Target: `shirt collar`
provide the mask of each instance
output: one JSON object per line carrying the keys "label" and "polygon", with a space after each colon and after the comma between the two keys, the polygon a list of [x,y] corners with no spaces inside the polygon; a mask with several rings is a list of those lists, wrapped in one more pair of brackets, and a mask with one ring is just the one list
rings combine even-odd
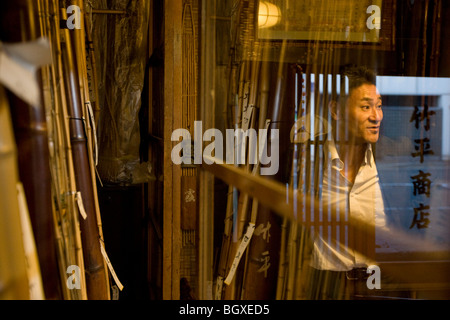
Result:
{"label": "shirt collar", "polygon": [[325,151],[329,156],[330,164],[336,169],[340,171],[340,170],[344,169],[344,164],[342,160],[340,159],[335,143],[334,138],[331,134],[330,137],[326,142],[325,145]]}
{"label": "shirt collar", "polygon": [[367,143],[367,146],[365,156],[365,163],[363,164],[368,164],[371,168],[373,164],[372,158],[373,160],[373,156],[372,145],[369,143]]}
{"label": "shirt collar", "polygon": [[[336,147],[334,138],[331,134],[330,137],[326,142],[325,145],[325,152],[330,155],[329,159],[330,159],[332,167],[333,166],[337,168],[335,169],[341,170],[344,168],[344,164],[342,160],[340,159],[339,154]],[[367,145],[363,162],[364,165],[368,164],[371,168],[373,164],[373,156],[372,145],[368,142]]]}

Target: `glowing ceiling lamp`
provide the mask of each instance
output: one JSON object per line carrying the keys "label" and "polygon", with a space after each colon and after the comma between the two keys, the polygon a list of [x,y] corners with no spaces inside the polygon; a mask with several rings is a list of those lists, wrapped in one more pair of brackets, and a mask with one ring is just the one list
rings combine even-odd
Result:
{"label": "glowing ceiling lamp", "polygon": [[260,1],[259,3],[258,22],[258,27],[261,28],[266,28],[271,27],[279,23],[281,19],[281,12],[279,7],[274,4],[271,3],[266,1]]}

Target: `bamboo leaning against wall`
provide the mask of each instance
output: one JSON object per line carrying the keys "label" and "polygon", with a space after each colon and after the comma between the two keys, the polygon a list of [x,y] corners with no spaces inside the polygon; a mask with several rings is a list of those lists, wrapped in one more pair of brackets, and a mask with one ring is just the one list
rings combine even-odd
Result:
{"label": "bamboo leaning against wall", "polygon": [[[68,113],[70,128],[71,144],[75,170],[75,180],[81,196],[86,215],[85,219],[80,220],[81,233],[82,237],[84,261],[86,273],[87,294],[88,298],[93,300],[100,299],[102,300],[109,299],[108,280],[105,265],[101,251],[100,244],[101,239],[99,230],[94,187],[92,181],[92,177],[91,164],[89,159],[90,155],[88,148],[88,138],[86,132],[86,127],[81,94],[84,94],[80,89],[80,81],[78,76],[77,53],[80,48],[75,44],[77,43],[75,35],[70,33],[68,29],[62,29],[61,46],[65,89],[69,97],[68,102]],[[61,9],[62,17],[65,18],[66,13],[65,9]]]}
{"label": "bamboo leaning against wall", "polygon": [[[60,12],[58,0],[52,1],[39,1],[41,22],[43,34],[50,42],[53,62],[51,66],[42,68],[43,74],[47,75],[43,80],[43,84],[48,86],[48,90],[44,90],[44,96],[49,126],[50,162],[52,177],[52,185],[54,209],[54,224],[56,235],[60,273],[64,299],[69,300],[87,300],[85,272],[79,219],[80,215],[77,203],[77,189],[70,137],[69,121],[67,110],[67,96],[63,81],[64,77],[61,53],[60,28]],[[69,274],[65,272],[74,266],[78,267],[80,272],[77,287],[67,285]]]}
{"label": "bamboo leaning against wall", "polygon": [[[34,234],[45,293],[41,298],[74,300],[85,299],[99,299],[106,300],[110,298],[108,273],[106,264],[107,258],[103,247],[103,237],[97,193],[95,172],[96,158],[96,141],[94,112],[90,106],[91,94],[97,96],[97,86],[88,82],[87,77],[84,30],[70,31],[63,24],[66,18],[65,1],[51,0],[22,0],[17,3],[8,3],[2,15],[2,33],[8,35],[9,42],[22,42],[44,37],[50,47],[53,63],[40,69],[37,76],[41,89],[41,105],[31,107],[9,92],[6,97],[10,102],[18,153],[20,182],[23,182]],[[18,266],[14,273],[0,275],[8,284],[17,287],[6,291],[7,297],[27,298],[31,295],[24,292],[25,278],[21,279],[22,270],[18,255],[21,251],[19,241],[14,241],[16,245],[12,258]],[[77,1],[78,8],[83,8],[83,1]],[[95,68],[95,64],[91,62],[90,67]],[[15,185],[13,191],[17,193]]]}
{"label": "bamboo leaning against wall", "polygon": [[[67,17],[64,1],[22,1],[12,4],[3,12],[9,12],[2,21],[3,32],[8,28],[12,28],[8,35],[11,42],[29,41],[43,36],[49,43],[52,56],[52,64],[41,69],[37,75],[42,88],[40,106],[29,106],[12,94],[8,95],[14,120],[19,158],[19,174],[24,186],[41,267],[46,299],[66,299],[70,300],[87,299],[109,299],[109,282],[106,263],[106,253],[102,250],[103,236],[97,195],[95,173],[96,157],[95,120],[90,104],[90,89],[96,97],[97,88],[95,84],[91,87],[88,82],[85,49],[84,29],[71,32],[60,23]],[[76,5],[83,9],[83,1],[77,1]],[[75,268],[80,271],[71,274]],[[18,267],[17,274],[22,270]],[[91,67],[96,68],[92,62]],[[21,283],[17,277],[16,282]]]}

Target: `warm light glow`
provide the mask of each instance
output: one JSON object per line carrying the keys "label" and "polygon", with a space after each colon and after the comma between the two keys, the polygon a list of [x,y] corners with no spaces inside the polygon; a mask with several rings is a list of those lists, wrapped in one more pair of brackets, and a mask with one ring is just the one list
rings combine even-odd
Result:
{"label": "warm light glow", "polygon": [[271,27],[279,23],[281,19],[281,12],[278,6],[266,1],[260,1],[259,4],[258,23],[258,27],[261,28],[266,28]]}

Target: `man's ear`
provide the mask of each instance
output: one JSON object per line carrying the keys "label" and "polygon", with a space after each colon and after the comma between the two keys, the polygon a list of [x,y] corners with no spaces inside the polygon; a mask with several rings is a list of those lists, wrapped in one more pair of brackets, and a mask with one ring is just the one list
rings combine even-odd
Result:
{"label": "man's ear", "polygon": [[338,120],[340,119],[338,109],[339,106],[337,101],[331,100],[328,106],[331,113],[331,115],[334,120]]}

